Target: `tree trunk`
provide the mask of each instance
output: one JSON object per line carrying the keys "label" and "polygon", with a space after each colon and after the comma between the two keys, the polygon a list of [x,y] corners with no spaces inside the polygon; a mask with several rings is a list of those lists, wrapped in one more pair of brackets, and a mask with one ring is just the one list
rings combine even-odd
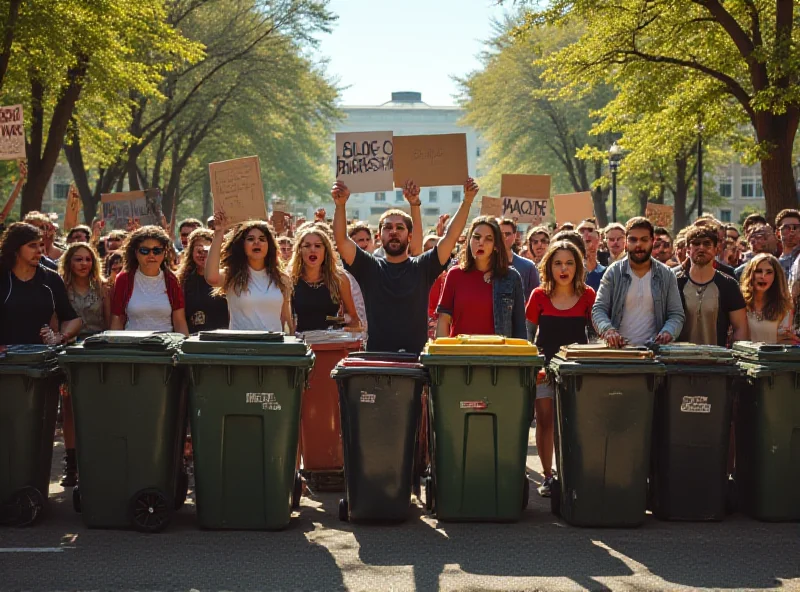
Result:
{"label": "tree trunk", "polygon": [[688,158],[676,157],[675,161],[676,167],[676,172],[674,196],[674,219],[672,232],[675,236],[679,231],[688,225],[691,216],[691,212],[687,210],[686,205],[689,185],[687,177]]}
{"label": "tree trunk", "polygon": [[11,0],[9,4],[9,11],[5,22],[2,43],[2,48],[0,51],[0,89],[3,89],[3,84],[10,60],[11,56],[11,50],[20,7],[22,0]]}
{"label": "tree trunk", "polygon": [[[591,191],[594,207],[595,216],[599,227],[603,228],[608,225],[609,221],[607,210],[607,203],[610,190],[606,189],[596,188]],[[603,162],[594,162],[594,169],[595,181],[603,176]]]}
{"label": "tree trunk", "polygon": [[794,140],[798,127],[798,109],[790,109],[786,115],[778,116],[765,113],[756,115],[756,131],[759,142],[767,142],[774,147],[766,158],[761,158],[761,167],[762,181],[766,204],[766,216],[768,221],[774,221],[777,214],[785,208],[798,208],[798,194],[794,174],[792,159],[792,153]]}

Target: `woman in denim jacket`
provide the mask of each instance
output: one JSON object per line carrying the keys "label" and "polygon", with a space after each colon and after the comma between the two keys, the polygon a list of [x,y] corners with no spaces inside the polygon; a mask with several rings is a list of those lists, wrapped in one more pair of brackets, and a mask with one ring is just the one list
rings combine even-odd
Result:
{"label": "woman in denim jacket", "polygon": [[483,335],[494,334],[517,338],[526,338],[525,305],[521,278],[518,272],[510,267],[500,228],[496,220],[486,215],[474,219],[467,234],[469,242],[468,248],[461,250],[459,265],[448,270],[437,311],[439,315],[436,335],[440,337],[455,336],[461,334]]}

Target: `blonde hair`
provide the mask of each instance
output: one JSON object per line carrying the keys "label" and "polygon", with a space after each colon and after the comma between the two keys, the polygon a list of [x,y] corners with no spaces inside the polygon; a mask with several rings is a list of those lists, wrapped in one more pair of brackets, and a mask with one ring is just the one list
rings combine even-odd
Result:
{"label": "blonde hair", "polygon": [[292,287],[296,286],[302,277],[304,264],[301,250],[303,241],[310,235],[318,236],[322,242],[325,252],[321,267],[321,275],[323,284],[328,288],[332,301],[338,305],[341,301],[340,283],[343,278],[343,273],[338,264],[332,241],[323,228],[313,225],[301,227],[294,241],[293,254],[288,266],[291,283]]}
{"label": "blonde hair", "polygon": [[551,243],[540,264],[539,268],[541,279],[541,286],[546,295],[550,296],[555,288],[555,282],[552,271],[552,260],[556,252],[560,250],[566,250],[571,253],[575,261],[576,266],[575,273],[573,280],[573,288],[576,295],[581,296],[586,289],[585,278],[585,271],[583,258],[579,249],[574,243],[568,240],[560,240]]}
{"label": "blonde hair", "polygon": [[98,289],[106,282],[100,268],[100,259],[98,254],[94,248],[89,244],[84,242],[76,242],[70,244],[59,260],[59,274],[62,278],[66,287],[71,287],[73,280],[73,275],[71,265],[71,261],[78,250],[85,249],[89,252],[92,260],[92,267],[89,274],[89,280],[91,288]]}
{"label": "blonde hair", "polygon": [[201,240],[205,240],[211,242],[213,241],[213,231],[202,227],[196,229],[190,233],[186,248],[178,270],[176,275],[181,286],[185,283],[186,279],[197,271],[197,266],[193,259],[193,255],[196,244]]}
{"label": "blonde hair", "polygon": [[780,321],[792,307],[792,303],[784,270],[775,256],[766,253],[762,253],[754,256],[746,265],[741,277],[740,283],[741,291],[748,309],[750,309],[755,300],[755,272],[759,264],[764,261],[770,262],[774,275],[773,283],[765,295],[766,300],[763,310],[764,319],[771,321]]}

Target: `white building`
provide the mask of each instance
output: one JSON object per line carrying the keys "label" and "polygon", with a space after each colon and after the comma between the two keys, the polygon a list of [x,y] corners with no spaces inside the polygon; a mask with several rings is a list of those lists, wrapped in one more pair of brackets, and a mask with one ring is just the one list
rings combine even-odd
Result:
{"label": "white building", "polygon": [[736,160],[729,165],[720,168],[715,171],[716,186],[720,196],[726,199],[726,203],[710,209],[714,216],[722,222],[729,222],[738,223],[740,215],[745,207],[749,206],[765,212],[766,207],[762,183],[760,165],[744,166]]}
{"label": "white building", "polygon": [[[345,118],[334,131],[342,133],[349,132],[392,131],[397,136],[462,133],[466,133],[469,175],[478,178],[477,162],[485,146],[474,129],[458,124],[465,112],[460,108],[452,106],[431,106],[423,102],[420,92],[394,92],[389,102],[375,106],[344,106],[340,109],[345,113]],[[400,189],[390,192],[356,193],[348,200],[348,218],[366,221],[377,226],[380,215],[389,208],[405,208],[407,204]],[[425,230],[435,226],[439,216],[446,213],[455,214],[463,198],[463,187],[459,186],[421,188],[422,213]],[[335,157],[332,161],[332,170],[335,171]],[[472,209],[479,210],[477,200]]]}

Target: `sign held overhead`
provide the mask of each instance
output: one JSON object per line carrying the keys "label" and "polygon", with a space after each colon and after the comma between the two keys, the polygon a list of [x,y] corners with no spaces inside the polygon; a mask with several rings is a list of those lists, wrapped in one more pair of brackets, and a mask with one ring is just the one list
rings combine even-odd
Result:
{"label": "sign held overhead", "polygon": [[393,171],[394,167],[393,158],[394,153],[392,132],[359,132],[355,133],[337,133],[335,141],[336,147],[336,180],[345,183],[352,193],[358,193],[378,191],[390,191],[394,189],[393,178]]}
{"label": "sign held overhead", "polygon": [[160,189],[155,188],[146,190],[115,193],[101,195],[103,218],[106,223],[106,228],[113,229],[127,229],[128,220],[138,218],[141,226],[152,225],[160,225],[162,216],[162,199]]}
{"label": "sign held overhead", "polygon": [[469,176],[465,133],[451,134],[407,136],[394,136],[394,187],[402,187],[407,180],[412,180],[420,187],[453,186],[463,185]]}
{"label": "sign held overhead", "polygon": [[228,225],[234,225],[251,219],[262,220],[268,219],[260,170],[260,162],[258,156],[253,156],[209,164],[209,171],[214,207],[215,211],[221,211],[225,214]]}
{"label": "sign held overhead", "polygon": [[24,120],[23,109],[22,105],[0,107],[0,160],[13,160],[26,158]]}
{"label": "sign held overhead", "polygon": [[594,216],[594,207],[591,192],[578,192],[580,193],[562,194],[553,197],[557,226],[560,226],[567,222],[571,222],[577,225],[580,221]]}

